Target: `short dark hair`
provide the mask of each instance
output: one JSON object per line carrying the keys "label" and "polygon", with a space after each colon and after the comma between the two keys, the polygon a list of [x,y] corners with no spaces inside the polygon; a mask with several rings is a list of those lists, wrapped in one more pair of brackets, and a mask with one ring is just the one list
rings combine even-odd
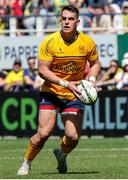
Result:
{"label": "short dark hair", "polygon": [[14,65],[18,65],[17,64],[21,66],[22,64],[20,59],[19,58],[15,59],[14,64]]}
{"label": "short dark hair", "polygon": [[116,59],[112,59],[110,62],[110,64],[113,62],[117,64],[118,66],[119,64],[119,63]]}
{"label": "short dark hair", "polygon": [[30,59],[35,59],[37,58],[33,56],[29,56],[27,59],[28,62]]}
{"label": "short dark hair", "polygon": [[79,16],[79,12],[77,8],[75,6],[71,5],[65,5],[67,6],[63,6],[61,10],[61,14],[59,15],[62,15],[62,12],[65,10],[72,12],[73,12],[77,15],[77,19]]}

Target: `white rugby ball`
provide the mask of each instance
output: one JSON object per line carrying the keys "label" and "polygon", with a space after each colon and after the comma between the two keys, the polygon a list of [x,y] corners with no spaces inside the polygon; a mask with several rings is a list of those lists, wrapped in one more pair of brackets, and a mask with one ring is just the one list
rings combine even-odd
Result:
{"label": "white rugby ball", "polygon": [[93,84],[89,81],[85,80],[81,80],[79,85],[77,86],[81,93],[80,95],[80,99],[83,103],[87,105],[91,105],[95,104],[96,101],[98,96],[97,91]]}

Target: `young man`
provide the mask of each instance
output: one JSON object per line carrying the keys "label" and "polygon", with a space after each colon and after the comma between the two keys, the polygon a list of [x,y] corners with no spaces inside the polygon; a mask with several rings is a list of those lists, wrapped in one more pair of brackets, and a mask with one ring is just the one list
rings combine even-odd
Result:
{"label": "young man", "polygon": [[25,89],[29,91],[38,90],[39,90],[42,85],[44,81],[43,79],[39,77],[38,72],[36,70],[36,61],[35,57],[31,57],[31,56],[27,58],[28,68],[26,69],[24,69],[24,77]]}
{"label": "young man", "polygon": [[95,80],[97,76],[100,69],[100,64],[98,60],[98,54],[97,56],[96,46],[91,38],[77,31],[77,27],[79,24],[79,13],[77,9],[72,5],[68,5],[63,7],[61,11],[61,17],[60,21],[61,25],[61,30],[52,34],[44,40],[41,44],[39,48],[39,73],[42,78],[46,80],[42,88],[42,100],[39,107],[39,124],[37,132],[30,140],[24,159],[24,161],[21,167],[18,171],[18,175],[24,175],[28,174],[31,166],[31,162],[40,151],[43,147],[48,138],[51,134],[53,128],[55,124],[56,120],[57,113],[60,112],[65,129],[65,134],[62,139],[60,144],[60,148],[56,149],[53,151],[58,163],[58,169],[59,173],[67,173],[67,169],[66,158],[69,153],[75,148],[78,142],[80,135],[83,113],[83,105],[79,98],[79,93],[77,86],[82,78],[83,80],[87,60],[90,64],[90,68],[88,76],[88,80],[95,84]]}

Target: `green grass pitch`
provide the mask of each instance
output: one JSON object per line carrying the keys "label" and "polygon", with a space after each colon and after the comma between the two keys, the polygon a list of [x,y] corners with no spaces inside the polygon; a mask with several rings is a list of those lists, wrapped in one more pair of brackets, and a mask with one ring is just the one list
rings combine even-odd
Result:
{"label": "green grass pitch", "polygon": [[54,148],[58,147],[60,140],[59,138],[55,139],[50,138],[45,145],[44,149],[42,150],[33,162],[31,171],[29,175],[25,176],[17,176],[16,173],[22,162],[26,147],[28,143],[28,139],[23,138],[21,139],[10,140],[8,139],[1,139],[0,142],[0,179],[128,179],[128,140],[124,138],[115,138],[93,139],[85,139],[81,138],[79,144],[75,150],[71,153],[67,160],[68,164],[68,174],[58,174],[56,168],[57,164],[52,152]]}

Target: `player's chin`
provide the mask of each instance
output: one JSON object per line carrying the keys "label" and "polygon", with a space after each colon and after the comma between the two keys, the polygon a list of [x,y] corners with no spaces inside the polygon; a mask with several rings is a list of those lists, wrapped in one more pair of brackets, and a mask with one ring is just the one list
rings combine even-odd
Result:
{"label": "player's chin", "polygon": [[63,31],[65,33],[71,33],[73,31],[69,28],[64,28]]}

